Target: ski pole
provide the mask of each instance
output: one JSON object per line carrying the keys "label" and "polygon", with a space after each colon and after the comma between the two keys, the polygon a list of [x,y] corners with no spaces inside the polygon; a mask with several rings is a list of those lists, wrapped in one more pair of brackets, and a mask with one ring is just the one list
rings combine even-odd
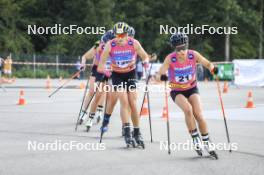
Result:
{"label": "ski pole", "polygon": [[[150,78],[150,74],[152,67],[153,63],[152,63],[149,70],[146,81],[145,90],[143,97],[143,99],[140,112],[143,110],[143,107],[146,96],[147,96],[148,106],[149,112],[148,110],[149,118],[150,134],[151,138],[151,142],[153,142],[152,131],[152,124],[151,119],[150,106],[149,97],[148,86]],[[145,67],[145,72],[147,72],[146,69]]]}
{"label": "ski pole", "polygon": [[[107,90],[106,92],[105,105],[104,114],[106,114],[107,104],[108,94]],[[102,143],[103,136],[104,132],[101,130],[100,140],[99,143]],[[108,84],[108,80],[107,79],[105,84]]]}
{"label": "ski pole", "polygon": [[68,83],[77,76],[79,75],[82,70],[79,70],[79,71],[75,73],[64,83],[54,91],[48,96],[49,98],[59,91],[61,89]]}
{"label": "ski pole", "polygon": [[[87,110],[89,107],[92,101],[98,90],[98,87],[100,87],[101,81],[98,83],[96,84],[98,84],[96,90],[93,94],[88,103],[87,106],[86,106],[84,111],[88,111]],[[79,119],[84,117],[85,113],[83,113],[81,117],[78,116],[75,127],[75,131],[77,131]]]}
{"label": "ski pole", "polygon": [[168,105],[168,101],[167,86],[167,81],[163,81],[165,82],[165,106],[167,114],[166,118],[167,120],[167,133],[168,147],[168,152],[169,156],[171,154],[170,143],[170,131],[169,116]]}
{"label": "ski pole", "polygon": [[[216,80],[216,81],[218,92],[220,102],[223,116],[225,127],[227,139],[229,146],[230,144],[230,140],[228,128],[226,118],[224,107],[223,100],[222,101],[222,96],[219,83],[219,79],[217,75],[215,76]],[[229,152],[230,152],[232,151],[230,147]]]}
{"label": "ski pole", "polygon": [[[89,79],[87,79],[87,81],[84,93],[81,105],[80,110],[78,116],[80,116],[84,102],[85,101],[88,88],[89,84]],[[79,120],[82,119],[81,117]],[[78,122],[79,122],[79,121],[78,120]]]}

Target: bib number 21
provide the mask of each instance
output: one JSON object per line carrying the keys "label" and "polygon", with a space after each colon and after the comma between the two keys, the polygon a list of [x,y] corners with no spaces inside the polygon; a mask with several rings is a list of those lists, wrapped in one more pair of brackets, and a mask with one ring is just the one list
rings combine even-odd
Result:
{"label": "bib number 21", "polygon": [[176,76],[176,81],[180,83],[185,83],[192,79],[192,75],[190,74],[186,75]]}

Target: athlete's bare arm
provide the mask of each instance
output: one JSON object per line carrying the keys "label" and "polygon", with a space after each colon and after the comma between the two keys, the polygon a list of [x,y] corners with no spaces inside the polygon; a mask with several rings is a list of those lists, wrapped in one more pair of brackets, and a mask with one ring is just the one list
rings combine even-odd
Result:
{"label": "athlete's bare arm", "polygon": [[167,56],[164,61],[158,72],[155,76],[156,79],[159,80],[160,80],[160,76],[167,73],[167,72],[169,68],[170,62],[170,58],[171,57]]}
{"label": "athlete's bare arm", "polygon": [[107,59],[109,56],[110,51],[111,47],[110,42],[106,42],[108,43],[106,44],[102,54],[100,60],[97,70],[99,72],[103,72],[105,71],[105,67]]}
{"label": "athlete's bare arm", "polygon": [[199,52],[195,51],[196,59],[197,57],[197,62],[200,63],[205,67],[211,71],[213,70],[214,66],[209,60],[202,56]]}
{"label": "athlete's bare arm", "polygon": [[139,55],[143,62],[149,62],[149,56],[148,55],[141,45],[136,39],[135,41],[135,45],[134,46],[137,53]]}
{"label": "athlete's bare arm", "polygon": [[81,65],[82,63],[84,65],[86,62],[86,60],[93,59],[95,55],[95,48],[93,47],[89,49],[82,57]]}

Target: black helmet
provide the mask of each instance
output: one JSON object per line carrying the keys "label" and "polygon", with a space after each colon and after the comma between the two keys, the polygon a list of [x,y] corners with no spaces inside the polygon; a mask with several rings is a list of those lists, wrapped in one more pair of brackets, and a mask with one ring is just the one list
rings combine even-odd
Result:
{"label": "black helmet", "polygon": [[188,45],[188,37],[185,33],[181,33],[179,32],[175,34],[174,34],[170,37],[170,41],[171,45],[175,47],[176,46],[182,45],[184,44]]}
{"label": "black helmet", "polygon": [[128,36],[133,37],[135,36],[135,30],[131,25],[128,30]]}

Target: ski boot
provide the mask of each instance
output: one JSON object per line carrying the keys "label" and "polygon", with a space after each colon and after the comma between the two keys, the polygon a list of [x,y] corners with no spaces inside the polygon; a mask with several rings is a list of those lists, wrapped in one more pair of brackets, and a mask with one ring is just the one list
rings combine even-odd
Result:
{"label": "ski boot", "polygon": [[121,134],[123,138],[125,134],[124,127],[122,124],[122,133]]}
{"label": "ski boot", "polygon": [[[121,134],[123,138],[125,134],[124,126],[122,123],[122,131]],[[133,135],[133,130],[131,133],[132,137]],[[130,127],[130,124],[129,125]]]}
{"label": "ski boot", "polygon": [[217,160],[218,158],[218,156],[214,149],[214,148],[211,142],[209,141],[203,141],[203,145],[205,150],[208,152],[211,157]]}
{"label": "ski boot", "polygon": [[128,125],[129,126],[124,126],[124,130],[125,134],[124,132],[124,137],[127,147],[128,148],[132,147],[135,148],[135,142],[133,138],[132,137],[130,130],[130,126]]}
{"label": "ski boot", "polygon": [[198,155],[201,156],[203,155],[202,146],[202,144],[199,136],[195,136],[197,137],[193,137],[193,140],[194,148]]}
{"label": "ski boot", "polygon": [[101,133],[104,133],[108,131],[108,128],[109,120],[105,120],[104,118],[102,125],[102,127],[100,129]]}
{"label": "ski boot", "polygon": [[101,133],[100,140],[100,144],[102,142],[102,138],[104,133],[108,131],[108,126],[110,119],[110,115],[109,117],[105,116],[104,117],[101,128],[100,129]]}
{"label": "ski boot", "polygon": [[86,128],[86,130],[88,133],[93,124],[93,118],[89,117],[86,122],[85,124]]}
{"label": "ski boot", "polygon": [[103,111],[100,109],[96,111],[98,112],[97,113],[96,124],[99,124],[101,120],[103,115]]}
{"label": "ski boot", "polygon": [[97,108],[96,115],[97,116],[96,119],[96,124],[100,123],[100,122],[103,117],[102,118],[103,114],[103,106],[99,105]]}
{"label": "ski boot", "polygon": [[134,129],[133,136],[135,141],[137,145],[137,147],[141,147],[141,148],[145,149],[145,145],[143,139],[143,138],[139,130],[135,132],[135,131]]}

